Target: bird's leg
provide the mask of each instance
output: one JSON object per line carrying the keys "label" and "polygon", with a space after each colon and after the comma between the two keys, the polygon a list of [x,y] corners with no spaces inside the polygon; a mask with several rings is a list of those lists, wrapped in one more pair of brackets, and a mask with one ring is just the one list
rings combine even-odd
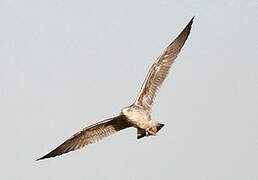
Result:
{"label": "bird's leg", "polygon": [[156,136],[157,130],[157,128],[155,127],[148,129],[147,132],[152,135]]}

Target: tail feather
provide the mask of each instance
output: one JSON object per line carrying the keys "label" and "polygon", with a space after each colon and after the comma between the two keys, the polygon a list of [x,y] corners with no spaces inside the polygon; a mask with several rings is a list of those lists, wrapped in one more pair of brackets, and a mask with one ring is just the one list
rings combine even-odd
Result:
{"label": "tail feather", "polygon": [[143,129],[138,128],[137,131],[137,139],[140,139],[146,136],[146,131]]}
{"label": "tail feather", "polygon": [[157,132],[163,128],[164,126],[164,124],[160,123],[159,123],[157,127],[155,128],[157,128]]}
{"label": "tail feather", "polygon": [[[137,139],[140,139],[146,136],[151,136],[143,129],[138,128],[137,131]],[[155,127],[157,128],[157,132],[163,128],[164,126],[164,124],[160,123]]]}

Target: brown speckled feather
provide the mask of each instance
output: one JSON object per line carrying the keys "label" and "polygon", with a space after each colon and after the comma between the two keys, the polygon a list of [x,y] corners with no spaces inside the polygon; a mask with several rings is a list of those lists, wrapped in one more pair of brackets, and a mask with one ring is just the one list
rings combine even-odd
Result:
{"label": "brown speckled feather", "polygon": [[75,134],[55,149],[46,155],[36,160],[41,160],[47,158],[53,157],[72,151],[76,150],[85,146],[96,142],[100,140],[105,137],[115,133],[116,132],[126,128],[131,127],[131,125],[126,121],[124,116],[116,116],[116,117],[105,120],[92,125],[85,128],[81,131]]}
{"label": "brown speckled feather", "polygon": [[151,110],[152,105],[154,101],[156,95],[160,87],[167,76],[168,73],[171,66],[177,57],[180,52],[180,51],[184,44],[187,39],[190,32],[194,17],[191,20],[183,30],[177,37],[166,49],[159,57],[150,69],[144,82],[142,86],[139,94],[135,102],[135,105],[138,105],[143,107],[147,110]]}

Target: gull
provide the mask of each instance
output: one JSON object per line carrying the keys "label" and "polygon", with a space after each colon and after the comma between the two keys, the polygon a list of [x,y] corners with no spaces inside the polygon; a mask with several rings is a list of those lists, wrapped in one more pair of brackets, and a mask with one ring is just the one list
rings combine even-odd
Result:
{"label": "gull", "polygon": [[150,69],[140,90],[140,92],[134,103],[128,107],[122,108],[120,113],[118,116],[104,120],[92,125],[85,128],[72,136],[52,151],[37,160],[40,160],[57,156],[79,149],[87,145],[95,143],[100,140],[114,133],[127,128],[132,127],[137,128],[137,140],[144,137],[156,135],[159,130],[165,125],[151,118],[152,106],[157,93],[163,82],[167,76],[169,72],[171,66],[174,62],[181,50],[187,39],[190,32],[194,17],[190,21],[176,38],[164,51],[157,59]]}

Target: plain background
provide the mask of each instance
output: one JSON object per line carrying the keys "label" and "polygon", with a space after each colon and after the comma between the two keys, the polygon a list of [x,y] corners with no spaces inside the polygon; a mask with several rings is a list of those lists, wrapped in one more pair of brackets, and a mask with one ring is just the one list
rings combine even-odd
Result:
{"label": "plain background", "polygon": [[[197,180],[258,180],[258,174],[258,4],[258,0],[218,0],[214,1],[194,0],[152,0],[140,1],[136,0],[124,1],[108,0],[101,1],[69,0],[0,0],[0,7],[0,136],[1,140],[0,157],[0,179],[11,180],[27,180],[31,179],[44,180],[92,179],[129,180],[145,179],[154,180],[158,179]],[[150,66],[163,50],[186,25],[193,15],[196,16],[190,36],[157,97],[153,112],[153,118],[165,124],[165,128],[157,136],[136,140],[136,129],[129,129],[114,135],[98,143],[60,157],[42,161],[35,160],[50,151],[73,134],[88,125],[116,115],[121,108],[133,102],[137,94]]]}

